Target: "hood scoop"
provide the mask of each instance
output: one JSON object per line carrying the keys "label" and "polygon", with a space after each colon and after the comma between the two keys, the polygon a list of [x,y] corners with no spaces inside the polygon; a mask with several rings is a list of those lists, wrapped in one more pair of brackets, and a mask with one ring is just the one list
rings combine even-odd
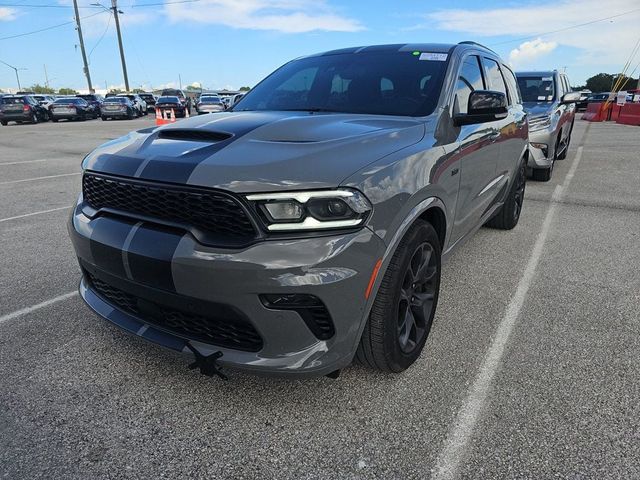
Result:
{"label": "hood scoop", "polygon": [[224,132],[219,132],[195,129],[184,129],[175,128],[171,129],[159,130],[157,138],[162,139],[185,141],[218,142],[226,140],[232,137],[232,134]]}

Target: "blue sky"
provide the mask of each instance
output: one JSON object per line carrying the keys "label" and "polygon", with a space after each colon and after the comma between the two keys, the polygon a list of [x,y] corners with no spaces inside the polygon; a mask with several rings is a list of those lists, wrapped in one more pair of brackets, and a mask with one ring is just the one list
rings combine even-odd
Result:
{"label": "blue sky", "polygon": [[[557,0],[550,2],[444,0],[358,1],[318,0],[196,0],[190,3],[164,3],[160,0],[120,0],[121,19],[131,87],[177,86],[181,75],[183,87],[196,81],[207,88],[234,88],[255,83],[289,59],[315,52],[348,46],[388,43],[478,41],[492,47],[518,69],[566,68],[575,85],[597,72],[620,72],[640,34],[640,2],[636,0]],[[0,60],[27,70],[20,71],[22,87],[45,82],[44,64],[52,87],[86,88],[77,35],[72,24],[17,38],[6,38],[73,20],[71,0],[0,0]],[[79,0],[81,11],[82,22],[87,50],[91,51],[90,69],[95,88],[123,86],[114,26],[110,14],[90,5],[96,0]],[[14,71],[0,64],[0,89],[16,88]],[[545,35],[540,34],[619,14],[623,15],[587,26]],[[54,5],[58,8],[33,7],[29,5]],[[640,60],[640,54],[632,63],[631,70]]]}

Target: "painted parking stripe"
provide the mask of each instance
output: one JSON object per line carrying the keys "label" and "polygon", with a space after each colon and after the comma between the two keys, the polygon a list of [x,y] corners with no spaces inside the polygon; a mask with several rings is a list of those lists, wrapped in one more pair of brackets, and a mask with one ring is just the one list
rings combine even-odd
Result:
{"label": "painted parking stripe", "polygon": [[4,323],[19,317],[38,310],[63,301],[75,296],[79,294],[76,290],[53,298],[35,305],[21,309],[5,315],[0,316],[0,325]]}
{"label": "painted parking stripe", "polygon": [[38,163],[48,161],[45,159],[41,159],[37,160],[20,161],[10,162],[0,162],[0,166],[14,165],[23,164]]}
{"label": "painted parking stripe", "polygon": [[472,386],[452,425],[436,463],[433,479],[438,480],[452,480],[457,478],[460,465],[464,458],[476,424],[484,409],[492,381],[501,363],[502,357],[511,333],[517,321],[535,276],[538,264],[542,255],[551,224],[554,218],[558,202],[561,201],[574,175],[582,155],[583,147],[580,146],[562,185],[558,185],[555,189],[552,198],[552,202],[548,209],[541,228],[522,276],[516,290],[509,303],[505,313],[493,336],[493,340],[488,350]]}
{"label": "painted parking stripe", "polygon": [[32,216],[37,215],[48,213],[64,210],[67,210],[71,208],[70,206],[65,206],[63,207],[59,207],[57,208],[40,211],[30,213],[6,218],[0,219],[0,223],[4,222],[23,218]]}
{"label": "painted parking stripe", "polygon": [[74,172],[76,173],[71,173],[47,176],[25,179],[9,181],[4,182],[0,182],[0,185],[4,185],[20,183],[26,182],[43,180],[48,179],[71,176],[81,175],[81,172]]}

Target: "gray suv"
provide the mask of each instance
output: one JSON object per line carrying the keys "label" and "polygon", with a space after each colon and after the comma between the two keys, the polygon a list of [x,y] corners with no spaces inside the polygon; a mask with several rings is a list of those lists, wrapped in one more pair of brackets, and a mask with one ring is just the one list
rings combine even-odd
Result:
{"label": "gray suv", "polygon": [[530,145],[529,172],[535,181],[549,181],[552,175],[555,161],[566,158],[575,118],[576,104],[580,99],[580,92],[572,92],[567,74],[555,71],[521,72],[516,73],[518,83],[524,102],[524,107],[529,116],[529,131]]}
{"label": "gray suv", "polygon": [[354,360],[382,371],[401,372],[419,357],[431,328],[439,295],[441,262],[485,223],[501,230],[515,228],[522,210],[528,154],[528,127],[514,74],[493,51],[472,42],[453,45],[431,44],[390,45],[350,48],[299,58],[284,65],[247,93],[237,107],[224,113],[190,118],[177,124],[137,131],[99,147],[83,160],[82,192],[70,218],[69,230],[82,272],[80,292],[86,303],[102,317],[143,338],[195,357],[194,367],[209,375],[220,374],[220,364],[282,375],[333,375]]}

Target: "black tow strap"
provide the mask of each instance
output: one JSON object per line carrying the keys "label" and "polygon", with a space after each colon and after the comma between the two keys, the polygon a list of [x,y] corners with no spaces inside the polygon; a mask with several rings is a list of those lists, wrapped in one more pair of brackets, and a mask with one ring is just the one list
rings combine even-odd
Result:
{"label": "black tow strap", "polygon": [[192,346],[190,342],[187,342],[187,346],[193,353],[195,357],[195,361],[189,365],[189,369],[191,370],[199,368],[201,374],[211,377],[217,376],[224,380],[228,380],[228,378],[222,371],[221,367],[217,362],[218,359],[224,355],[220,350],[212,354],[205,356],[200,353],[196,348]]}

